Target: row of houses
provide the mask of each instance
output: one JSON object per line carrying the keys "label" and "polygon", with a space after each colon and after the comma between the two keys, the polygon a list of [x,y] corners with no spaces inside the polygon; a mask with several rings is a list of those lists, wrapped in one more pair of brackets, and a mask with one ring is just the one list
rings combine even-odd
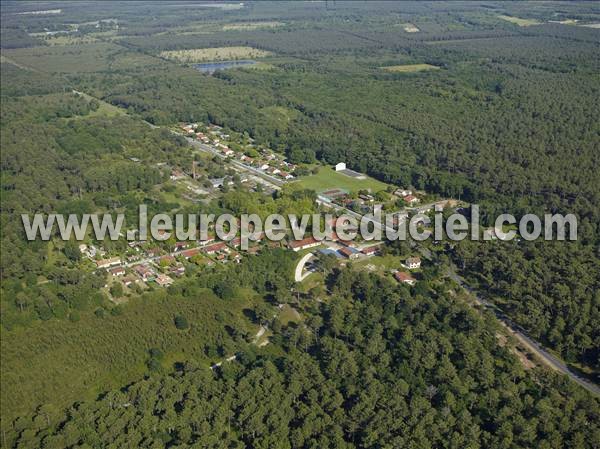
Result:
{"label": "row of houses", "polygon": [[[174,282],[173,278],[166,274],[158,272],[154,267],[147,263],[143,263],[133,266],[131,270],[133,272],[128,275],[127,270],[122,266],[113,268],[108,270],[110,275],[114,277],[123,277],[123,284],[127,286],[135,283],[142,282],[146,283],[150,282],[154,282],[160,286],[164,287],[170,285]],[[185,268],[181,266],[173,266],[168,269],[169,274],[176,276],[182,276],[185,272]]]}
{"label": "row of houses", "polygon": [[404,200],[406,204],[410,205],[408,206],[413,206],[419,203],[420,199],[415,196],[411,190],[405,189],[401,189],[401,188],[394,191],[394,195],[395,195]]}
{"label": "row of houses", "polygon": [[[415,285],[417,281],[410,273],[403,271],[398,271],[394,273],[394,277],[398,282],[413,286]],[[418,257],[410,257],[406,259],[404,266],[410,270],[419,269],[421,266],[421,259]]]}
{"label": "row of houses", "polygon": [[[206,144],[211,145],[220,153],[226,157],[236,158],[243,164],[253,168],[258,169],[272,176],[278,177],[284,180],[288,180],[295,179],[293,173],[296,169],[296,165],[288,162],[283,157],[268,149],[262,149],[258,151],[259,156],[254,158],[249,156],[243,152],[237,152],[230,148],[225,141],[229,139],[229,135],[224,133],[220,127],[213,125],[208,126],[209,131],[205,132],[199,131],[199,127],[197,123],[183,124],[180,126],[187,134],[192,136]],[[251,146],[254,151],[254,145]]]}

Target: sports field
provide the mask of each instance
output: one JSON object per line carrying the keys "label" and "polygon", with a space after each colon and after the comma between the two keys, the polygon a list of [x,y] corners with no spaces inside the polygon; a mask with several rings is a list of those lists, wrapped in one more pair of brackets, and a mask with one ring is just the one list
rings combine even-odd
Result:
{"label": "sports field", "polygon": [[357,179],[340,173],[329,167],[321,167],[317,174],[300,178],[295,184],[301,185],[304,188],[312,189],[319,193],[328,190],[337,188],[353,192],[365,189],[372,192],[376,192],[387,188],[387,184],[384,183],[367,176],[364,180]]}

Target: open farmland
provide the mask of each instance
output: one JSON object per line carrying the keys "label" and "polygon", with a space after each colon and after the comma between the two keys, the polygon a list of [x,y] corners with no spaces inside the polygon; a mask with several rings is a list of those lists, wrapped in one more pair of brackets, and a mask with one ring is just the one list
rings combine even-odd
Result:
{"label": "open farmland", "polygon": [[95,43],[75,45],[62,45],[26,48],[6,51],[6,56],[21,66],[44,72],[64,73],[93,72],[115,69],[125,69],[156,64],[162,62],[151,56],[132,52],[121,47],[108,43]]}
{"label": "open farmland", "polygon": [[172,60],[190,63],[197,62],[223,60],[235,60],[240,59],[265,57],[271,55],[270,52],[249,47],[238,46],[232,47],[223,47],[196,49],[165,51],[161,52],[159,56]]}
{"label": "open farmland", "polygon": [[39,39],[51,46],[56,45],[73,45],[88,44],[98,42],[98,39],[91,35],[84,35],[82,36],[64,33],[65,34],[60,34],[48,35],[45,33],[32,33],[31,36]]}
{"label": "open farmland", "polygon": [[524,27],[535,25],[539,25],[541,23],[540,22],[534,19],[526,19],[522,18],[503,15],[499,15],[498,17],[503,20],[513,23],[519,26]]}
{"label": "open farmland", "polygon": [[440,69],[440,67],[428,64],[411,64],[407,65],[398,65],[392,66],[382,67],[383,70],[390,72],[394,72],[407,73],[424,71],[431,70],[435,70]]}
{"label": "open farmland", "polygon": [[244,22],[228,24],[224,25],[223,28],[224,31],[233,30],[245,30],[266,29],[278,27],[286,25],[282,22],[273,21],[268,22],[248,22],[244,23]]}

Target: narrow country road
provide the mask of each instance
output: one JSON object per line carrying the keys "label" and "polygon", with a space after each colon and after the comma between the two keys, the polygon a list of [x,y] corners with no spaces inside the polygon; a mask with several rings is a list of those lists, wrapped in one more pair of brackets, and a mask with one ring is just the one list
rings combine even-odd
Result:
{"label": "narrow country road", "polygon": [[[258,340],[263,336],[267,329],[262,325],[261,325],[258,331],[255,335],[252,343],[261,347],[266,345],[266,343],[258,344]],[[214,365],[210,366],[210,369],[214,371],[215,369],[219,367],[225,362],[229,362],[233,361],[237,359],[237,354],[228,357],[221,361],[214,364]],[[265,341],[268,343],[268,340]]]}
{"label": "narrow country road", "polygon": [[574,372],[561,360],[544,349],[541,344],[535,341],[524,332],[520,326],[498,311],[499,309],[488,301],[482,298],[472,289],[467,285],[465,280],[452,269],[448,269],[448,276],[468,292],[470,293],[477,304],[493,312],[501,323],[508,331],[515,338],[531,353],[535,355],[543,364],[567,376],[572,380],[596,396],[600,396],[600,387],[594,383],[582,377],[578,374]]}

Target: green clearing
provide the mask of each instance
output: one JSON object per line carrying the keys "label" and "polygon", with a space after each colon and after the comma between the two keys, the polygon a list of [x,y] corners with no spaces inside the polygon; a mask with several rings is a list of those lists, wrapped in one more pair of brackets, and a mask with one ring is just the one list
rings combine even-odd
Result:
{"label": "green clearing", "polygon": [[[352,261],[353,267],[363,270],[383,274],[394,269],[399,270],[403,269],[401,265],[406,258],[389,254],[384,256],[375,256],[359,261]],[[374,266],[376,269],[369,269],[368,266]]]}
{"label": "green clearing", "polygon": [[159,56],[172,60],[189,63],[206,61],[229,60],[234,60],[252,58],[258,58],[271,55],[270,52],[246,46],[233,46],[229,47],[223,47],[205,48],[165,51],[161,52]]}
{"label": "green clearing", "polygon": [[5,51],[5,56],[28,68],[43,72],[62,73],[81,73],[134,68],[162,63],[163,61],[148,55],[132,52],[110,43],[98,42],[89,44],[69,45],[60,45],[25,48]]}
{"label": "green clearing", "polygon": [[381,67],[384,71],[399,73],[408,73],[424,71],[431,70],[436,70],[440,69],[440,67],[428,64],[409,64],[407,65],[397,65],[391,66]]}
{"label": "green clearing", "polygon": [[302,115],[298,110],[281,106],[269,106],[260,109],[260,113],[264,115],[266,120],[276,122],[279,124],[286,124]]}
{"label": "green clearing", "polygon": [[535,25],[539,25],[542,23],[534,19],[525,19],[511,16],[501,15],[497,16],[501,19],[517,25],[523,27],[525,27]]}
{"label": "green clearing", "polygon": [[302,317],[297,310],[288,304],[284,304],[278,316],[279,321],[284,325],[286,325],[291,322],[296,323],[302,321]]}
{"label": "green clearing", "polygon": [[365,179],[357,179],[335,171],[332,167],[320,167],[318,174],[303,177],[298,180],[294,184],[303,188],[315,190],[318,193],[332,189],[342,189],[352,192],[356,192],[360,190],[368,190],[375,192],[386,189],[388,185],[382,182],[369,177]]}
{"label": "green clearing", "polygon": [[226,24],[222,27],[223,31],[247,31],[261,29],[270,29],[286,25],[285,23],[276,21],[267,21],[265,22],[240,22],[236,23]]}
{"label": "green clearing", "polygon": [[32,33],[31,36],[35,37],[42,40],[46,43],[51,46],[58,45],[58,46],[69,45],[75,45],[88,44],[98,42],[97,38],[90,34],[81,36],[68,34],[63,34],[53,35],[49,36],[44,33]]}
{"label": "green clearing", "polygon": [[102,116],[103,117],[115,117],[127,115],[124,109],[117,107],[97,98],[91,96],[85,93],[77,91],[76,93],[84,98],[89,101],[96,101],[99,105],[98,109],[95,110],[84,116],[75,116],[76,119],[86,118]]}

